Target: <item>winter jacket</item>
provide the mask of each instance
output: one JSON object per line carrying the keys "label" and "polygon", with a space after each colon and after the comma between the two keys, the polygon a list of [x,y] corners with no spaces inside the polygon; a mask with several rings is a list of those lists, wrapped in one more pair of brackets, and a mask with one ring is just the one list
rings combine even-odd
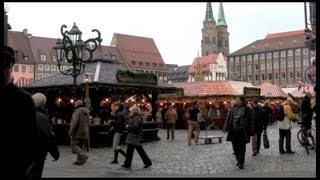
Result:
{"label": "winter jacket", "polygon": [[36,116],[37,122],[40,132],[40,138],[41,142],[40,147],[40,154],[39,154],[44,161],[46,157],[48,152],[49,152],[52,157],[56,160],[59,159],[60,154],[58,149],[54,133],[52,129],[52,127],[49,121],[49,116],[46,111],[42,108],[41,107],[37,107],[36,110]]}
{"label": "winter jacket", "polygon": [[165,119],[167,120],[167,124],[175,124],[177,119],[178,119],[178,115],[176,111],[177,110],[171,109],[169,109],[165,114]]}
{"label": "winter jacket", "polygon": [[74,139],[88,139],[89,137],[89,109],[85,107],[81,106],[79,107],[77,107],[72,115],[71,121],[70,124],[69,136],[71,136],[73,140]]}
{"label": "winter jacket", "polygon": [[263,107],[258,106],[256,107],[252,107],[252,113],[255,124],[255,133],[262,133],[263,130],[266,130],[267,126],[267,116],[266,112],[261,108]]}
{"label": "winter jacket", "polygon": [[111,125],[113,126],[115,132],[122,133],[123,133],[124,127],[124,121],[125,123],[124,116],[124,112],[118,110],[116,113],[116,115],[114,119],[114,120],[111,121]]}
{"label": "winter jacket", "polygon": [[280,121],[277,121],[277,123],[276,127],[279,129],[285,130],[289,130],[292,129],[292,122],[290,122],[296,118],[294,113],[292,111],[291,106],[290,106],[288,101],[284,101],[283,106],[285,116],[284,120]]}
{"label": "winter jacket", "polygon": [[304,96],[304,97],[301,104],[301,118],[304,123],[305,127],[308,129],[312,128],[311,127],[312,121],[311,123],[312,119],[312,114],[313,112],[311,106],[311,101],[310,97],[306,96]]}

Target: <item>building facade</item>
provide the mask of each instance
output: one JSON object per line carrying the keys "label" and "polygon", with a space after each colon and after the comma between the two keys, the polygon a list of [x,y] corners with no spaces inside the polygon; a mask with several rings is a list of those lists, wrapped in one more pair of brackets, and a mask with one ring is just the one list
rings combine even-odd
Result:
{"label": "building facade", "polygon": [[184,82],[188,82],[189,75],[188,74],[188,70],[190,66],[190,65],[181,66],[173,65],[166,64],[168,71],[168,84],[179,83]]}
{"label": "building facade", "polygon": [[228,79],[233,80],[250,82],[255,86],[262,85],[266,80],[283,88],[298,86],[299,81],[302,81],[304,70],[310,66],[311,51],[305,46],[305,39],[304,30],[297,30],[299,31],[282,32],[280,33],[268,34],[264,39],[258,40],[236,51],[228,56]]}
{"label": "building facade", "polygon": [[219,8],[218,21],[216,22],[213,15],[212,9],[211,2],[207,2],[206,12],[205,19],[203,22],[202,34],[201,47],[201,55],[204,56],[214,53],[215,54],[221,53],[227,55],[229,54],[229,36],[228,27],[225,18],[223,6],[221,2]]}
{"label": "building facade", "polygon": [[195,59],[190,67],[189,66],[188,73],[189,77],[188,78],[188,82],[203,81],[209,81],[226,80],[227,78],[227,57],[225,56],[221,53],[217,54],[210,54],[206,56],[200,57],[195,58]]}
{"label": "building facade", "polygon": [[[14,82],[19,86],[23,86],[34,80],[45,78],[51,76],[56,73],[60,73],[57,61],[52,48],[55,46],[58,39],[43,37],[38,37],[28,33],[27,29],[25,29],[21,32],[13,31],[8,31],[8,45],[12,47],[16,52],[16,56],[17,60],[14,66],[13,71]],[[107,57],[114,60],[119,64],[124,65],[130,69],[148,73],[156,73],[159,81],[167,82],[167,70],[164,65],[164,62],[152,38],[147,38],[135,36],[120,34],[115,33],[110,46],[102,46],[102,53]],[[61,64],[61,70],[65,70],[72,68],[72,64],[68,63],[65,59]],[[97,54],[95,51],[93,55]]]}

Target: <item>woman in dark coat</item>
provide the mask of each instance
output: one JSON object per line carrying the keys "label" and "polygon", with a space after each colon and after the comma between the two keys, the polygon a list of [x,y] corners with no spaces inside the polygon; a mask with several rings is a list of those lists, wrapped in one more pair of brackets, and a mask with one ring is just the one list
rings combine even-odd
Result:
{"label": "woman in dark coat", "polygon": [[134,151],[134,149],[136,149],[144,164],[144,168],[147,168],[152,165],[152,163],[150,159],[144,150],[141,144],[142,134],[142,120],[140,116],[140,109],[136,106],[134,106],[130,108],[130,114],[129,114],[131,118],[129,124],[125,127],[128,129],[128,133],[126,141],[127,145],[128,143],[127,149],[127,153],[125,161],[122,167],[129,168],[131,167],[132,160]]}
{"label": "woman in dark coat", "polygon": [[118,163],[118,157],[119,151],[125,158],[126,154],[123,150],[122,150],[120,146],[119,146],[122,134],[123,134],[124,126],[124,121],[125,123],[124,116],[124,105],[120,103],[114,103],[116,104],[112,105],[112,115],[113,113],[115,117],[114,120],[110,120],[108,121],[108,125],[112,125],[112,126],[114,129],[113,145],[114,155],[114,160],[110,163],[113,164]]}
{"label": "woman in dark coat", "polygon": [[41,178],[42,176],[43,169],[47,154],[48,154],[48,151],[52,157],[53,157],[54,161],[58,160],[60,155],[56,142],[55,136],[53,132],[52,127],[49,120],[49,116],[46,111],[45,108],[46,102],[46,98],[44,94],[40,93],[37,93],[32,96],[36,107],[36,118],[40,133],[40,159],[37,163],[37,172],[38,177],[36,178]]}

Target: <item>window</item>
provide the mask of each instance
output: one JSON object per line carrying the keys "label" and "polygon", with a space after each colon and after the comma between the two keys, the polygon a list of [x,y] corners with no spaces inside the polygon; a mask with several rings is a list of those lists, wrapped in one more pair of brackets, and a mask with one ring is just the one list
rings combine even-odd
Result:
{"label": "window", "polygon": [[43,64],[39,64],[38,66],[38,70],[43,70]]}
{"label": "window", "polygon": [[265,75],[263,73],[261,76],[261,80],[265,80]]}
{"label": "window", "polygon": [[263,53],[260,54],[260,59],[265,59],[265,54]]}
{"label": "window", "polygon": [[309,53],[309,49],[308,48],[304,48],[303,51],[303,55],[308,55]]}
{"label": "window", "polygon": [[218,47],[222,47],[222,40],[220,38],[218,41]]}
{"label": "window", "polygon": [[146,66],[150,67],[148,66],[150,66],[150,62],[145,62]]}
{"label": "window", "polygon": [[295,60],[295,67],[301,67],[301,61],[299,60]]}
{"label": "window", "polygon": [[270,70],[272,69],[272,64],[273,63],[269,62],[267,64],[267,69]]}
{"label": "window", "polygon": [[272,58],[272,54],[273,53],[269,52],[267,54],[267,59],[271,59]]}
{"label": "window", "polygon": [[54,56],[53,54],[53,61],[57,61],[56,58],[55,54]]}
{"label": "window", "polygon": [[292,79],[294,75],[293,76],[293,72],[288,73],[291,75],[289,77]]}
{"label": "window", "polygon": [[286,78],[286,73],[284,72],[281,73],[282,78]]}
{"label": "window", "polygon": [[19,72],[19,66],[18,65],[14,65],[14,72]]}
{"label": "window", "polygon": [[49,77],[50,75],[49,74],[45,74],[45,77]]}
{"label": "window", "polygon": [[209,37],[207,36],[205,36],[205,44],[209,44],[210,42]]}
{"label": "window", "polygon": [[255,81],[258,81],[259,80],[259,76],[257,75],[255,75]]}
{"label": "window", "polygon": [[285,61],[281,61],[280,66],[280,68],[286,68],[286,62]]}
{"label": "window", "polygon": [[263,62],[261,65],[260,63],[260,68],[261,70],[265,70],[265,64]]}
{"label": "window", "polygon": [[41,61],[46,61],[46,55],[41,55],[40,57]]}
{"label": "window", "polygon": [[29,66],[29,73],[33,73],[34,71],[34,66]]}
{"label": "window", "polygon": [[153,67],[157,67],[157,63],[152,63]]}
{"label": "window", "polygon": [[45,71],[50,71],[50,65],[49,64],[45,64]]}
{"label": "window", "polygon": [[245,77],[247,77],[243,75],[242,77],[242,81],[246,81]]}
{"label": "window", "polygon": [[274,58],[278,58],[279,56],[279,55],[278,51],[274,52],[273,51],[273,56]]}
{"label": "window", "polygon": [[279,66],[278,62],[274,62],[276,63],[273,63],[273,67],[274,69],[278,69],[279,67]]}
{"label": "window", "polygon": [[213,36],[212,39],[212,43],[215,44],[216,44],[216,37]]}
{"label": "window", "polygon": [[136,65],[136,61],[131,61],[132,66],[133,65]]}
{"label": "window", "polygon": [[246,56],[242,56],[241,58],[242,62],[245,62],[246,58]]}
{"label": "window", "polygon": [[288,67],[293,67],[293,61],[288,61]]}
{"label": "window", "polygon": [[301,50],[300,49],[296,49],[295,52],[295,56],[300,56],[301,54]]}
{"label": "window", "polygon": [[296,78],[300,78],[301,77],[301,73],[299,72],[296,73]]}
{"label": "window", "polygon": [[293,50],[288,50],[288,56],[291,56],[289,57],[293,56]]}
{"label": "window", "polygon": [[281,51],[281,57],[286,57],[286,51]]}
{"label": "window", "polygon": [[51,71],[56,71],[56,65],[51,65]]}
{"label": "window", "polygon": [[239,63],[239,56],[235,57],[235,62],[238,63]]}
{"label": "window", "polygon": [[22,69],[21,70],[23,73],[26,72],[26,66],[22,65]]}
{"label": "window", "polygon": [[232,56],[230,59],[230,63],[233,63],[234,58]]}
{"label": "window", "polygon": [[254,66],[256,71],[259,70],[259,64],[254,64]]}
{"label": "window", "polygon": [[245,65],[241,65],[241,71],[244,72],[245,72]]}
{"label": "window", "polygon": [[141,61],[139,61],[139,66],[143,66],[143,62]]}
{"label": "window", "polygon": [[272,73],[268,73],[268,80],[272,80],[273,76],[272,78]]}
{"label": "window", "polygon": [[38,74],[38,79],[42,79],[43,78],[43,74]]}
{"label": "window", "polygon": [[252,76],[250,75],[248,75],[248,81],[251,81]]}
{"label": "window", "polygon": [[308,59],[304,59],[303,62],[303,66],[309,66],[309,60]]}
{"label": "window", "polygon": [[26,61],[28,61],[28,56],[24,56],[23,59]]}
{"label": "window", "polygon": [[234,67],[236,67],[236,71],[240,71],[240,66],[238,65],[236,66]]}
{"label": "window", "polygon": [[258,54],[254,54],[254,60],[258,60]]}
{"label": "window", "polygon": [[252,69],[252,65],[251,64],[247,66],[247,71],[250,71],[251,73]]}
{"label": "window", "polygon": [[247,57],[247,61],[252,61],[252,55],[248,55]]}

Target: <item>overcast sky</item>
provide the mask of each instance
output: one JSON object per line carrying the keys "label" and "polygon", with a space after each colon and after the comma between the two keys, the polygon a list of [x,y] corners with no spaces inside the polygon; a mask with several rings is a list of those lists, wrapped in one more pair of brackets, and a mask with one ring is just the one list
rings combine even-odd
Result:
{"label": "overcast sky", "polygon": [[[165,63],[171,64],[186,65],[191,64],[201,51],[201,31],[206,9],[206,2],[192,3],[86,3],[5,3],[9,8],[8,19],[13,31],[21,31],[27,28],[29,33],[35,36],[55,38],[61,38],[60,30],[61,24],[66,24],[69,30],[75,21],[78,27],[82,31],[84,40],[92,37],[96,37],[96,33],[91,32],[92,29],[99,29],[103,40],[102,45],[110,45],[112,37],[114,33],[119,33],[153,38],[160,52]],[[231,3],[227,2],[223,4],[228,30],[230,34],[229,38],[230,52],[231,53],[259,39],[263,39],[268,33],[280,32],[304,29],[304,3]],[[219,3],[213,1],[212,5],[214,18],[217,22],[218,16]]]}

